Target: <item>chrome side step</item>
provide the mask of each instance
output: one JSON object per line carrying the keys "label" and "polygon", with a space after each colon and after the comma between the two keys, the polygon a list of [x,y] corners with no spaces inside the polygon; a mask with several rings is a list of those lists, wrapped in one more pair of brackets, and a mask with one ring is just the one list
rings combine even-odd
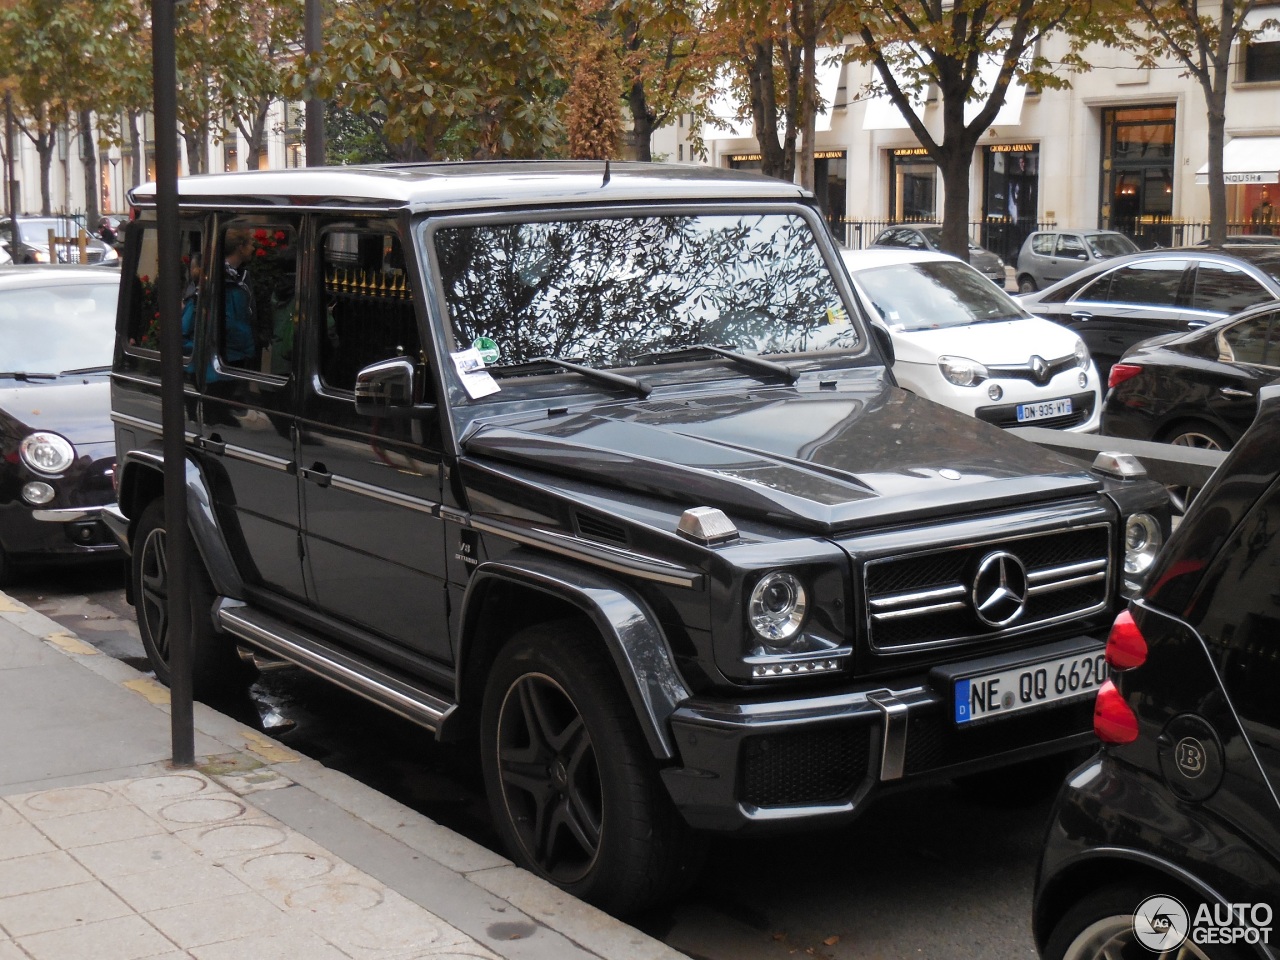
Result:
{"label": "chrome side step", "polygon": [[231,635],[272,655],[287,660],[385,708],[402,717],[437,733],[457,705],[428,693],[401,676],[350,653],[337,650],[321,639],[242,602],[224,597],[216,603],[215,618],[219,626]]}

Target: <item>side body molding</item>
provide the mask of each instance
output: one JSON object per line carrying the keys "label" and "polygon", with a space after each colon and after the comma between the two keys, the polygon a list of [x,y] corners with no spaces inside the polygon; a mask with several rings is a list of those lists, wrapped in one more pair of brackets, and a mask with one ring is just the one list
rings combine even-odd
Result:
{"label": "side body molding", "polygon": [[679,704],[690,695],[674,664],[673,657],[655,616],[642,599],[626,586],[599,573],[544,554],[518,549],[501,561],[480,564],[468,582],[461,619],[458,691],[463,687],[462,670],[479,608],[490,586],[499,581],[530,588],[558,598],[580,609],[593,623],[607,647],[655,757],[664,760],[674,759],[675,753],[666,722]]}
{"label": "side body molding", "polygon": [[[192,538],[209,574],[218,595],[239,599],[244,599],[243,581],[233,561],[230,550],[215,517],[211,496],[206,481],[197,464],[188,457],[185,464],[185,478],[188,524]],[[131,530],[139,511],[137,492],[147,475],[163,475],[164,457],[155,450],[137,449],[126,453],[122,467],[119,491],[119,504],[129,518]],[[132,543],[127,548],[132,552]]]}

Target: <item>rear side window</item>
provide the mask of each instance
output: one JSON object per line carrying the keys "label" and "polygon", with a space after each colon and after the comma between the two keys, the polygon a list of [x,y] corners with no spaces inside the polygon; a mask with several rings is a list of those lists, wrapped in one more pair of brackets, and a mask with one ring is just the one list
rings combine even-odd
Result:
{"label": "rear side window", "polygon": [[1177,305],[1179,292],[1187,264],[1186,260],[1160,260],[1131,264],[1112,271],[1100,278],[1082,292],[1079,299],[1113,303],[1163,307],[1173,307]]}
{"label": "rear side window", "polygon": [[[125,280],[125,289],[122,295],[122,332],[128,353],[158,352],[160,348],[160,326],[158,292],[160,268],[159,264],[157,231],[154,224],[140,224],[134,227],[137,246],[132,270]],[[200,229],[184,224],[179,233],[180,255],[180,273],[179,284],[183,305],[184,323],[186,323],[189,305],[192,310],[201,276],[202,250]],[[191,326],[183,332],[183,354],[188,357],[192,351]]]}
{"label": "rear side window", "polygon": [[1262,303],[1273,298],[1266,288],[1246,272],[1231,265],[1201,262],[1197,269],[1193,301],[1192,305],[1195,309],[1227,314],[1235,313],[1255,304]]}
{"label": "rear side window", "polygon": [[1225,361],[1273,367],[1280,366],[1280,346],[1277,342],[1277,313],[1270,313],[1250,318],[1235,324],[1218,335],[1219,357]]}
{"label": "rear side window", "polygon": [[1031,248],[1035,254],[1046,256],[1052,255],[1054,250],[1055,238],[1054,234],[1042,234],[1035,234],[1031,240]]}
{"label": "rear side window", "polygon": [[261,373],[287,376],[290,371],[288,352],[280,343],[280,333],[292,327],[297,311],[297,235],[292,223],[265,221],[241,221],[223,231],[221,245],[222,263],[209,276],[216,291],[213,321],[218,355],[223,366]]}

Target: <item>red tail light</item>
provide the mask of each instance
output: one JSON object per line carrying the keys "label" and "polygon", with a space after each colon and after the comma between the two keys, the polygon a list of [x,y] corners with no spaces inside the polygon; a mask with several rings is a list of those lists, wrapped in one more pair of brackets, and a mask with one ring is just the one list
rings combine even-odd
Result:
{"label": "red tail light", "polygon": [[1134,364],[1118,363],[1110,368],[1108,379],[1108,389],[1113,388],[1127,380],[1139,375],[1142,371],[1142,367]]}
{"label": "red tail light", "polygon": [[1138,737],[1139,729],[1137,717],[1129,706],[1112,681],[1108,680],[1099,688],[1094,710],[1094,732],[1103,743],[1125,744],[1133,742]]}
{"label": "red tail light", "polygon": [[1146,660],[1148,653],[1147,643],[1129,611],[1125,610],[1118,615],[1111,629],[1105,649],[1105,657],[1108,664],[1116,670],[1126,670],[1142,665]]}

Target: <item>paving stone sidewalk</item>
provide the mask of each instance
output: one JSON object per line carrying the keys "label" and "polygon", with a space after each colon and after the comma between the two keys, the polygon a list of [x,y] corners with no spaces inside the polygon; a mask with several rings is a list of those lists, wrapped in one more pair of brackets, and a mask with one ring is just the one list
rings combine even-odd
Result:
{"label": "paving stone sidewalk", "polygon": [[351,779],[291,751],[261,734],[199,704],[195,705],[197,770],[171,768],[168,693],[152,679],[96,651],[60,626],[0,592],[0,960],[172,960],[449,960],[456,957],[519,960],[677,960],[683,955],[543,882],[504,859]]}

